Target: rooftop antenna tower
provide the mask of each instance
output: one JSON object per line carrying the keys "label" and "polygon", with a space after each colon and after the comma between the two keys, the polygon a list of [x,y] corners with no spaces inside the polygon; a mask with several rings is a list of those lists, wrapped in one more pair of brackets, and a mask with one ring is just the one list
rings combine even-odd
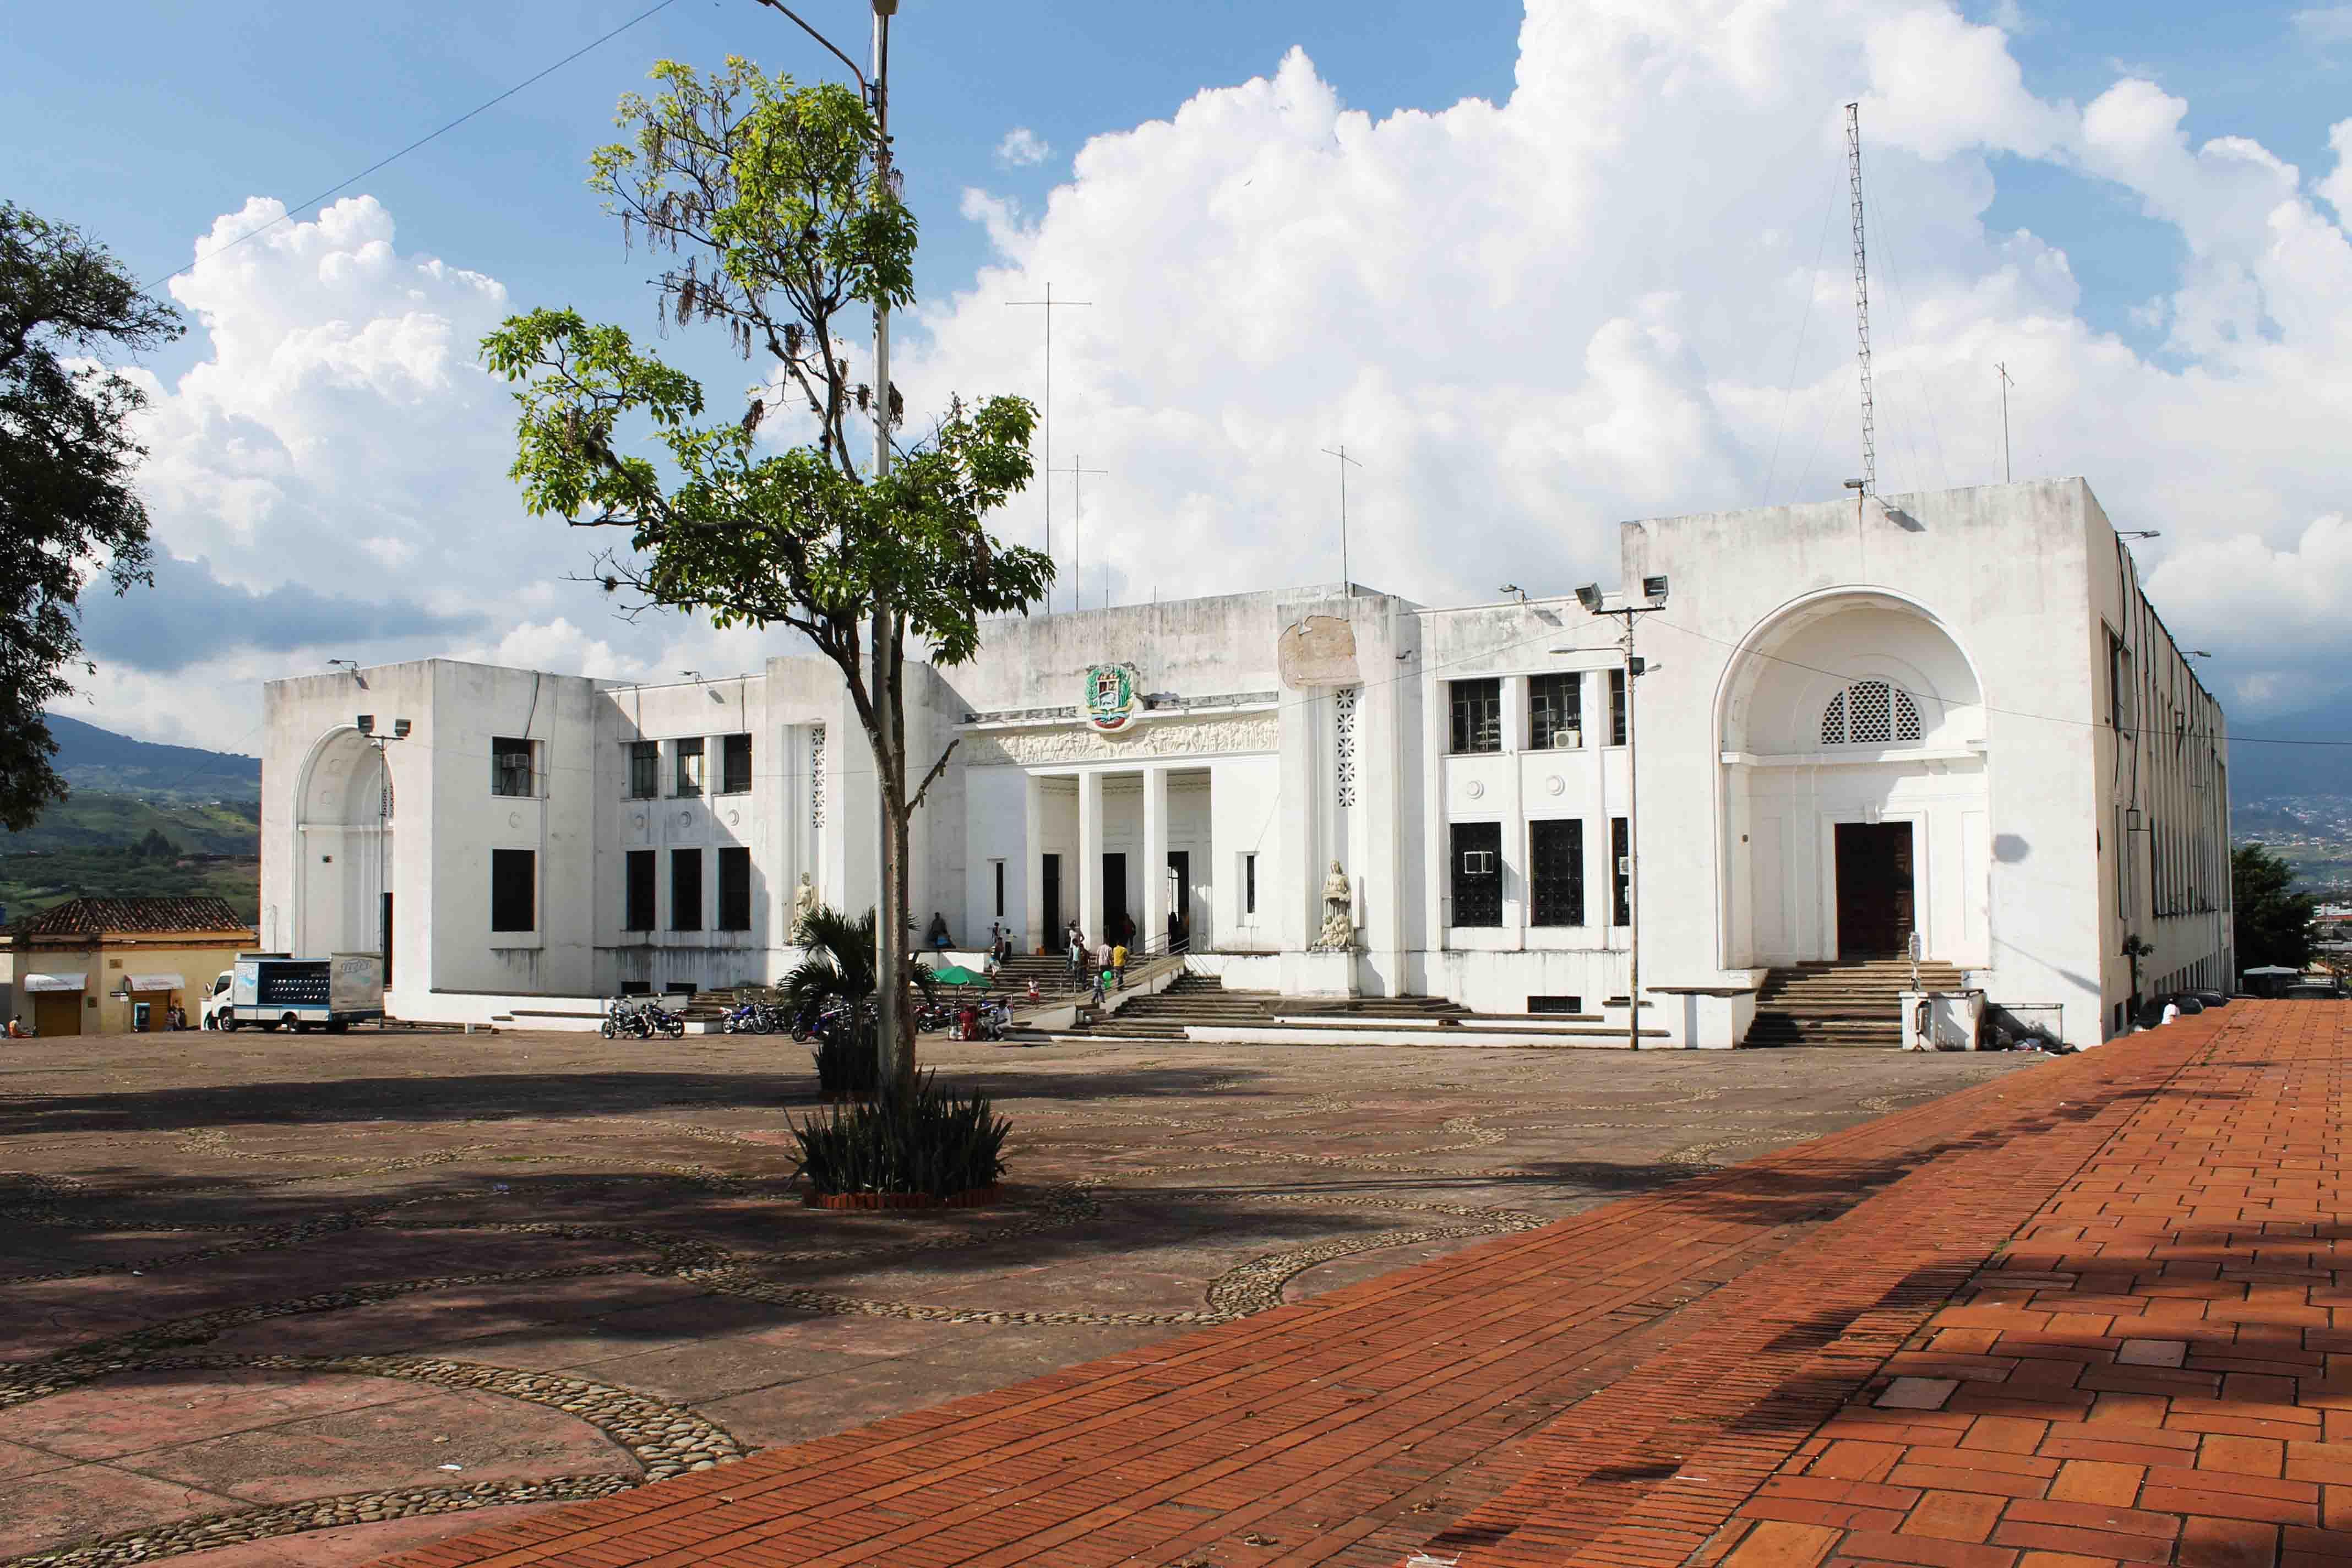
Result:
{"label": "rooftop antenna tower", "polygon": [[[1074,455],[1073,466],[1058,471],[1072,476],[1074,489],[1073,521],[1071,534],[1073,545],[1072,606],[1074,610],[1082,608],[1082,574],[1081,533],[1083,489],[1083,478],[1087,475],[1107,476],[1108,470],[1086,468],[1082,466],[1082,457]],[[1106,576],[1106,608],[1107,605],[1107,580]]]}
{"label": "rooftop antenna tower", "polygon": [[2009,395],[2013,380],[2006,370],[2005,363],[1997,363],[1996,368],[2000,389],[2004,467],[2004,482],[2011,482],[2013,478],[2011,470],[2009,407]]}
{"label": "rooftop antenna tower", "polygon": [[1343,443],[1335,448],[1323,448],[1324,453],[1338,458],[1340,537],[1342,554],[1342,579],[1343,594],[1352,598],[1352,584],[1349,566],[1346,472],[1349,466],[1361,467],[1360,462],[1348,456]]}
{"label": "rooftop antenna tower", "polygon": [[1845,109],[1852,215],[1852,231],[1858,351],[1863,462],[1861,493],[1876,495],[1874,422],[1861,149],[1858,102],[1852,102]]}
{"label": "rooftop antenna tower", "polygon": [[[1046,280],[1043,300],[1007,302],[1009,308],[1042,307],[1045,312],[1045,393],[1042,415],[1042,459],[1040,466],[1045,476],[1044,493],[1045,525],[1045,553],[1051,558],[1051,479],[1054,471],[1051,464],[1052,382],[1052,321],[1055,309],[1088,306],[1091,301],[1054,299],[1051,282]],[[1051,584],[1047,587],[1046,613],[1051,614]]]}

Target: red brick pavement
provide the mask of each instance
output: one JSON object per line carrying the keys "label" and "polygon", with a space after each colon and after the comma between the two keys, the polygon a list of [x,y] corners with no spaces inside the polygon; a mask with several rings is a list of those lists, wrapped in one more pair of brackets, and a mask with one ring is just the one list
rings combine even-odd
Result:
{"label": "red brick pavement", "polygon": [[1174,1564],[1399,1564],[1417,1550],[1474,1568],[1542,1563],[1796,1568],[1879,1562],[1928,1568],[2078,1568],[2115,1562],[2222,1564],[2352,1561],[2352,1510],[2351,1422],[2352,1373],[2331,1383],[2335,1307],[2333,1205],[2352,1009],[2326,1004],[2241,1004],[1719,1173],[1250,1318],[1009,1388],[406,1553],[400,1568],[619,1568]]}

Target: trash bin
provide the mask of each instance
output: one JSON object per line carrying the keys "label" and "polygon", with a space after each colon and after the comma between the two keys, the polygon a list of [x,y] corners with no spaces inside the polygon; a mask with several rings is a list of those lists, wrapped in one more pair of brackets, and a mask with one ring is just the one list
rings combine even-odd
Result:
{"label": "trash bin", "polygon": [[1975,988],[1953,992],[1901,992],[1902,1048],[1908,1050],[1977,1050],[1984,1011],[1984,993]]}

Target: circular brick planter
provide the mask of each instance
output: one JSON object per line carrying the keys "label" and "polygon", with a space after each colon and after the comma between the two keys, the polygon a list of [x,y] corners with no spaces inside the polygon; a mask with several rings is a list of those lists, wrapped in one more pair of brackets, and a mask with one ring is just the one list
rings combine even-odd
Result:
{"label": "circular brick planter", "polygon": [[1000,1201],[1001,1185],[992,1184],[983,1187],[964,1190],[941,1198],[929,1194],[864,1193],[822,1194],[811,1191],[804,1199],[808,1206],[837,1210],[868,1210],[987,1206]]}

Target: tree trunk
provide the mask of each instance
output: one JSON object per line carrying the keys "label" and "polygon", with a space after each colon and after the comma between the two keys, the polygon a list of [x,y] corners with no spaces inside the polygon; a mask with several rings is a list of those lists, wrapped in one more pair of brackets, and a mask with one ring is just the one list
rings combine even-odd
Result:
{"label": "tree trunk", "polygon": [[908,1003],[910,815],[908,810],[903,698],[903,651],[891,616],[886,612],[877,614],[872,649],[874,733],[879,840],[876,966],[877,1014],[877,1043],[882,1079],[902,1089],[911,1084],[915,1070],[915,1018]]}

